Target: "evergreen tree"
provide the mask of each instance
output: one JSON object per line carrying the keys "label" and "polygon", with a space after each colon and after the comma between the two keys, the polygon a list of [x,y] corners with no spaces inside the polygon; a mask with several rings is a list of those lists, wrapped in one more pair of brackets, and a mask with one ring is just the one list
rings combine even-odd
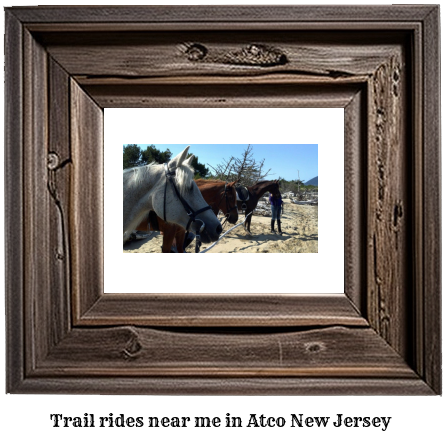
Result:
{"label": "evergreen tree", "polygon": [[123,146],[123,169],[135,167],[149,164],[155,162],[161,164],[170,161],[172,154],[169,148],[162,152],[153,145],[148,146],[146,150],[142,150],[137,144],[129,144]]}
{"label": "evergreen tree", "polygon": [[[195,170],[194,178],[197,179],[201,178],[202,179],[206,178],[209,174],[209,170],[204,164],[200,163],[199,164],[198,157],[194,155],[194,159],[193,159],[191,164],[192,166]],[[191,155],[193,154],[189,153],[188,152],[187,159]]]}
{"label": "evergreen tree", "polygon": [[142,164],[141,159],[142,159],[141,155],[141,151],[140,147],[136,144],[127,144],[129,145],[124,145],[123,150],[123,169],[131,168],[134,167],[139,166]]}
{"label": "evergreen tree", "polygon": [[153,145],[149,145],[145,151],[142,151],[142,158],[143,164],[147,164],[155,162],[159,164],[162,164],[170,161],[172,154],[169,148],[162,152]]}

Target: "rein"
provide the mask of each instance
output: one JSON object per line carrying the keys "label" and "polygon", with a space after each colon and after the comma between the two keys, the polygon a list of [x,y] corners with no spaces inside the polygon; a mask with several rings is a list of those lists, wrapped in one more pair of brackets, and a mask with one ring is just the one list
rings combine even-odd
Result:
{"label": "rein", "polygon": [[217,244],[221,241],[222,237],[223,238],[234,229],[244,224],[246,220],[253,212],[252,210],[248,215],[246,215],[244,220],[243,221],[235,225],[224,233],[224,234],[218,237],[220,238],[209,247],[200,252],[202,253],[205,253],[211,249]]}
{"label": "rein", "polygon": [[239,210],[235,202],[235,206],[231,208],[229,202],[227,191],[227,182],[225,182],[225,185],[222,197],[217,207],[217,210],[220,210],[220,206],[223,200],[223,196],[225,198],[226,202],[226,209],[227,211],[224,222],[222,224],[222,228],[228,219],[230,211],[234,209],[235,209]]}
{"label": "rein", "polygon": [[189,217],[189,220],[187,224],[186,229],[185,242],[189,235],[189,230],[192,223],[198,221],[202,224],[197,230],[196,237],[196,252],[198,252],[201,244],[200,237],[200,233],[205,229],[205,223],[201,219],[197,219],[197,216],[205,211],[206,211],[212,208],[208,205],[198,210],[194,211],[188,203],[180,194],[179,190],[178,190],[174,181],[175,173],[170,171],[167,163],[164,163],[166,181],[164,193],[164,220],[167,224],[166,213],[166,196],[167,182],[169,181],[172,185],[177,196]]}

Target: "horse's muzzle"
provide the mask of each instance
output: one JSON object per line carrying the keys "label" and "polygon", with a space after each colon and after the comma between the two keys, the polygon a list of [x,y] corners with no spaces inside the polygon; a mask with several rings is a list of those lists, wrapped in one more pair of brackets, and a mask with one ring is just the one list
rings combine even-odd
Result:
{"label": "horse's muzzle", "polygon": [[228,220],[229,223],[233,225],[237,223],[238,219],[238,214],[232,214],[234,215],[229,215],[227,220]]}
{"label": "horse's muzzle", "polygon": [[206,225],[204,229],[200,234],[200,238],[202,242],[203,243],[209,243],[217,241],[219,237],[222,232],[222,228],[221,224],[218,224],[216,228],[211,232]]}

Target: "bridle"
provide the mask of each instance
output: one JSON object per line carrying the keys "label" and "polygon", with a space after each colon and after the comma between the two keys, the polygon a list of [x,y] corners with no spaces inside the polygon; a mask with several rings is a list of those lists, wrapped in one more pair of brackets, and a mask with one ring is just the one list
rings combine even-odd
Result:
{"label": "bridle", "polygon": [[224,197],[226,201],[226,206],[227,214],[226,212],[225,220],[222,225],[223,226],[229,218],[230,214],[230,210],[231,211],[235,209],[239,210],[238,209],[236,201],[234,201],[235,206],[231,208],[229,202],[227,190],[227,185],[229,184],[225,182],[225,185],[222,197],[217,208],[217,210],[221,209],[219,208]]}
{"label": "bridle", "polygon": [[166,181],[164,193],[164,221],[167,222],[166,213],[166,196],[167,182],[169,181],[174,189],[176,195],[180,201],[185,210],[189,217],[189,220],[187,224],[186,229],[185,242],[188,237],[191,224],[198,221],[202,224],[197,230],[196,235],[196,251],[197,253],[201,244],[200,233],[205,229],[205,223],[201,219],[197,219],[197,216],[205,211],[206,211],[212,208],[208,205],[198,210],[194,211],[188,203],[181,195],[174,181],[175,171],[169,171],[168,163],[164,163]]}

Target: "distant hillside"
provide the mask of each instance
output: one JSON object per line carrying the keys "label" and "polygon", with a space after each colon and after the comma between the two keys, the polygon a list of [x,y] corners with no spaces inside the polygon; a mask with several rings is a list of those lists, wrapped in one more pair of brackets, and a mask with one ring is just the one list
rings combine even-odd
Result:
{"label": "distant hillside", "polygon": [[314,178],[313,178],[310,180],[304,183],[306,186],[311,185],[319,187],[318,186],[318,176]]}

